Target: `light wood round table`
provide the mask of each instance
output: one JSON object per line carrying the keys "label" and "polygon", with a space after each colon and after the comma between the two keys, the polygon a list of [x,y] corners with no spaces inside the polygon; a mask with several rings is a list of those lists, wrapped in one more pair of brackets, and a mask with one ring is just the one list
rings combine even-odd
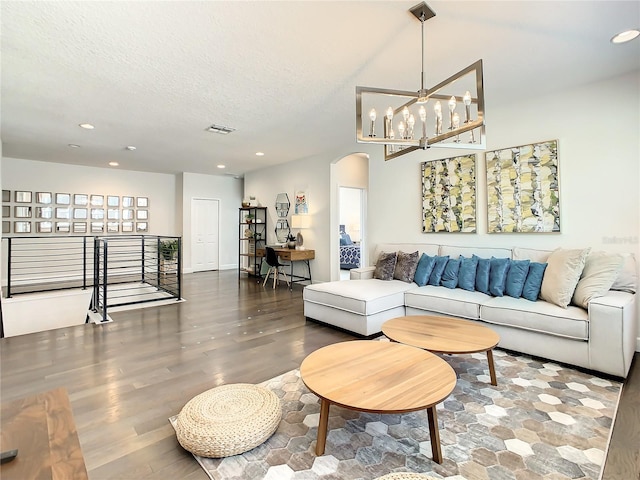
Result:
{"label": "light wood round table", "polygon": [[427,409],[433,460],[441,464],[442,458],[435,405],[444,400],[453,390],[456,384],[456,374],[444,360],[424,350],[398,343],[364,340],[356,340],[326,346],[308,355],[300,366],[301,378],[310,391],[321,399],[321,407],[316,446],[316,455],[323,455],[325,448],[330,404],[334,404],[350,409],[366,412],[389,414]]}
{"label": "light wood round table", "polygon": [[390,339],[400,343],[417,347],[436,353],[455,354],[462,354],[486,352],[492,385],[497,385],[492,349],[499,343],[500,339],[499,335],[489,328],[484,326],[477,322],[446,317],[423,315],[399,317],[390,320],[382,324],[382,332]]}

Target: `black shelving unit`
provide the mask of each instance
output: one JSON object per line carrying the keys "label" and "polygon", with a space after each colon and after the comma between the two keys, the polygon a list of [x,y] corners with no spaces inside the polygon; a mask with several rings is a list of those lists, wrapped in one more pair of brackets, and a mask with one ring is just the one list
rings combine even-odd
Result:
{"label": "black shelving unit", "polygon": [[239,210],[239,260],[238,262],[239,268],[238,272],[239,278],[243,272],[251,276],[259,276],[262,257],[257,256],[257,249],[262,248],[266,245],[267,229],[267,207],[241,207]]}

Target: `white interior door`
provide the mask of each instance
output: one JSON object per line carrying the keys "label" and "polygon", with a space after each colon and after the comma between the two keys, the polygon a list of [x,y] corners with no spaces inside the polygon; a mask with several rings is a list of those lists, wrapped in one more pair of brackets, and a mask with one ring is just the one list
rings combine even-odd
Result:
{"label": "white interior door", "polygon": [[192,224],[191,228],[192,232],[192,266],[194,272],[212,270],[218,270],[219,266],[219,200],[211,199],[194,199],[192,201]]}

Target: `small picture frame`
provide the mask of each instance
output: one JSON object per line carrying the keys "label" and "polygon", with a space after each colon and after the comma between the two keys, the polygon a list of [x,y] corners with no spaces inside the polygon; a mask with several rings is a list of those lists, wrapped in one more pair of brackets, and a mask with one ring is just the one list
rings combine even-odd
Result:
{"label": "small picture frame", "polygon": [[71,201],[71,195],[67,193],[56,193],[56,204],[63,205],[70,205]]}
{"label": "small picture frame", "polygon": [[76,219],[87,219],[88,217],[88,209],[86,208],[74,208],[73,213],[73,218]]}
{"label": "small picture frame", "polygon": [[136,213],[136,219],[139,220],[148,220],[148,210],[137,210]]}
{"label": "small picture frame", "polygon": [[52,203],[52,193],[50,192],[36,192],[36,203],[41,204],[45,204],[47,205]]}
{"label": "small picture frame", "polygon": [[70,223],[68,222],[56,222],[56,233],[70,233]]}
{"label": "small picture frame", "polygon": [[122,207],[125,208],[130,208],[134,207],[134,197],[130,196],[123,196],[122,199]]}
{"label": "small picture frame", "polygon": [[74,194],[74,205],[79,206],[87,206],[89,202],[89,198],[87,194]]}
{"label": "small picture frame", "polygon": [[32,214],[32,207],[28,206],[15,206],[14,209],[14,217],[17,218],[31,218]]}
{"label": "small picture frame", "polygon": [[122,212],[122,220],[133,220],[134,218],[134,210],[132,209],[123,209]]}
{"label": "small picture frame", "polygon": [[137,197],[136,202],[137,200],[136,204],[137,208],[147,208],[149,205],[148,197]]}
{"label": "small picture frame", "polygon": [[148,231],[148,223],[146,222],[136,222],[136,232],[141,233],[143,233]]}
{"label": "small picture frame", "polygon": [[65,207],[56,207],[55,218],[58,219],[69,219],[70,217],[70,209]]}
{"label": "small picture frame", "polygon": [[102,222],[91,222],[91,233],[103,233],[104,231],[104,223]]}
{"label": "small picture frame", "polygon": [[3,204],[2,209],[2,216],[3,218],[7,218],[11,216],[11,211],[10,206],[4,206]]}
{"label": "small picture frame", "polygon": [[104,218],[104,209],[100,208],[92,208],[91,211],[91,219],[96,220],[103,220]]}
{"label": "small picture frame", "polygon": [[11,233],[11,225],[10,221],[2,221],[2,233]]}
{"label": "small picture frame", "polygon": [[31,222],[23,221],[15,221],[14,224],[14,233],[31,233]]}
{"label": "small picture frame", "polygon": [[[9,190],[2,190],[2,202],[10,202],[11,200],[11,191]],[[10,232],[6,232],[4,233],[8,233]]]}
{"label": "small picture frame", "polygon": [[117,222],[107,222],[107,233],[118,233],[119,231],[119,223]]}
{"label": "small picture frame", "polygon": [[73,225],[73,233],[86,233],[87,231],[87,223],[85,222],[74,222]]}
{"label": "small picture frame", "polygon": [[53,216],[53,207],[35,207],[35,218],[47,219],[51,219]]}
{"label": "small picture frame", "polygon": [[[18,203],[31,203],[32,201],[32,192],[24,191],[15,191],[15,202]],[[27,233],[25,232],[19,232],[22,233]]]}
{"label": "small picture frame", "polygon": [[116,209],[107,209],[107,219],[110,220],[118,220],[119,218],[119,211],[116,207]]}
{"label": "small picture frame", "polygon": [[122,224],[122,232],[125,233],[129,233],[133,232],[133,229],[134,223],[130,221],[123,221]]}
{"label": "small picture frame", "polygon": [[96,207],[100,207],[104,205],[104,196],[102,195],[94,195],[92,194],[90,198],[90,202],[91,206]]}
{"label": "small picture frame", "polygon": [[52,233],[53,229],[53,227],[52,222],[48,221],[39,221],[41,222],[36,222],[36,232],[39,233]]}
{"label": "small picture frame", "polygon": [[107,196],[107,206],[112,207],[118,207],[120,204],[120,197],[118,196]]}

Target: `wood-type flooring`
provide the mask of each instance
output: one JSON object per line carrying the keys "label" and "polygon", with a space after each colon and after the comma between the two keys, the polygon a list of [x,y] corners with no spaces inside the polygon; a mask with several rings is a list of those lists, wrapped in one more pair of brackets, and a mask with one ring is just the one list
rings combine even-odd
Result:
{"label": "wood-type flooring", "polygon": [[[308,354],[325,345],[357,338],[349,334],[303,319],[302,286],[296,283],[291,292],[283,283],[274,290],[244,276],[238,281],[237,271],[191,273],[184,276],[184,302],[166,306],[151,307],[112,314],[113,323],[97,326],[91,324],[20,336],[0,340],[0,399],[3,403],[60,387],[67,389],[87,470],[91,480],[116,479],[168,479],[207,480],[206,476],[192,457],[179,446],[167,418],[176,414],[190,398],[217,385],[239,382],[258,383],[298,367]],[[624,390],[603,480],[640,480],[640,361],[636,353],[636,361]]]}

